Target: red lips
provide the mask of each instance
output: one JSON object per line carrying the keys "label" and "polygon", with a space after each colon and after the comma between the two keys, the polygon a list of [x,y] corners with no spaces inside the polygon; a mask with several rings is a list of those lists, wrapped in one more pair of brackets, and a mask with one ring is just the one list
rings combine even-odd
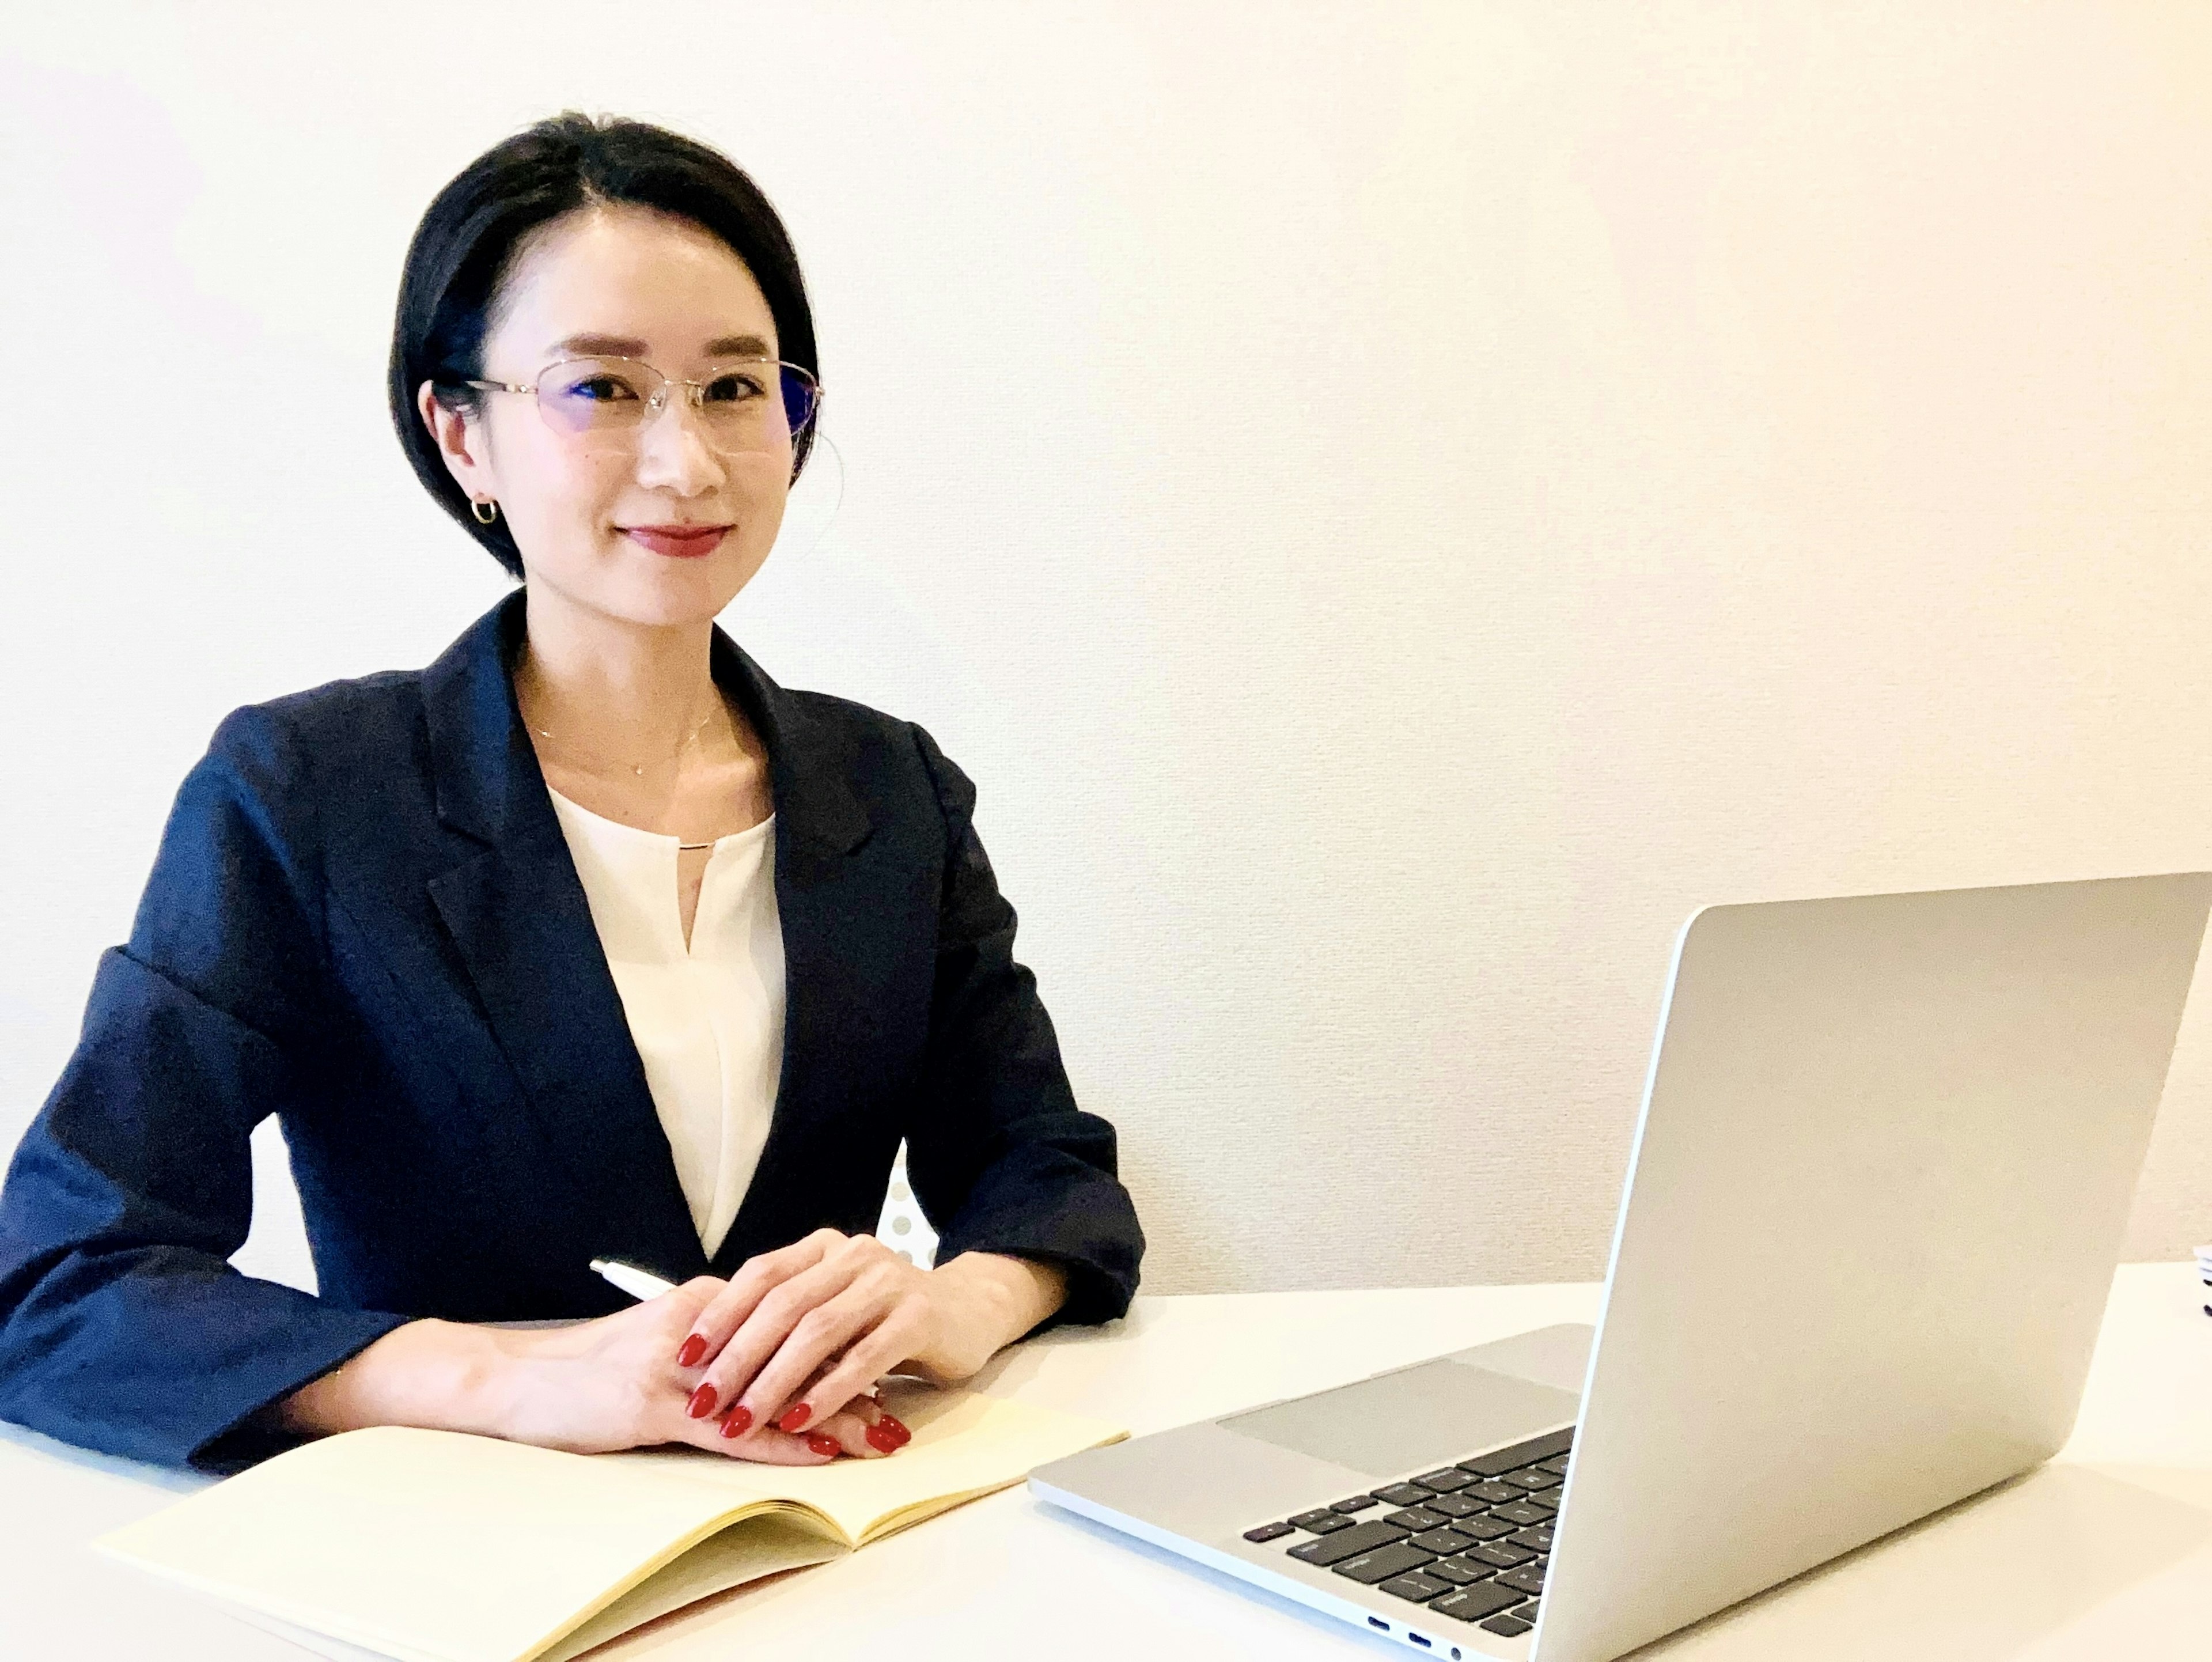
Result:
{"label": "red lips", "polygon": [[676,524],[623,527],[623,534],[657,554],[677,558],[699,558],[713,553],[731,527],[726,525],[693,525]]}

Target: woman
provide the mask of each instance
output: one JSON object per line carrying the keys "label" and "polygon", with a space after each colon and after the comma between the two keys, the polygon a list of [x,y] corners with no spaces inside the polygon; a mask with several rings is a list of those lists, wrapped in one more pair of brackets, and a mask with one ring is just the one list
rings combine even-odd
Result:
{"label": "woman", "polygon": [[[393,418],[424,485],[523,585],[425,670],[337,683],[232,714],[183,785],[127,945],[102,955],[78,1050],[13,1160],[0,1200],[0,1415],[103,1451],[219,1470],[301,1435],[387,1422],[454,1428],[587,1452],[680,1441],[760,1462],[894,1453],[906,1436],[870,1389],[894,1370],[951,1382],[1040,1324],[1118,1317],[1133,1292],[1143,1242],[1105,1122],[1077,1110],[1033,978],[1010,954],[1015,924],[971,825],[974,788],[920,728],[844,700],[779,688],[713,622],[766,558],[815,429],[817,344],[786,230],[750,180],[721,155],[655,127],[568,113],[493,148],[439,194],[408,251],[390,365]],[[318,1269],[320,1297],[241,1275],[226,1263],[248,1230],[251,1129],[271,1111],[282,1117]],[[915,1190],[941,1235],[939,1268],[919,1270],[867,1236],[902,1138]],[[587,1267],[600,1256],[633,1261],[680,1284],[632,1306]]]}

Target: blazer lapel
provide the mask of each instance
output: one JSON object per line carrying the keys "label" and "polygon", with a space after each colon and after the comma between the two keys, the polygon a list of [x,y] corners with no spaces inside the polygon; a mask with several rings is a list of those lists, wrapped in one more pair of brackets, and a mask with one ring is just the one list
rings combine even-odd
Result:
{"label": "blazer lapel", "polygon": [[[600,1250],[680,1281],[708,1269],[596,928],[513,694],[511,672],[524,639],[524,595],[519,590],[481,619],[424,674],[424,690],[440,819],[480,846],[428,884],[433,902],[456,945],[499,1043],[607,1242]],[[716,627],[712,636],[712,670],[766,744],[776,820],[775,876],[786,961],[786,1034],[777,1100],[755,1181],[711,1268],[726,1275],[765,1238],[783,1235],[783,1214],[803,1213],[778,1173],[797,1127],[832,1105],[811,1099],[837,1077],[838,1033],[854,1017],[839,995],[842,934],[855,922],[847,856],[868,838],[870,818],[852,789],[848,740],[814,719]]]}
{"label": "blazer lapel", "polygon": [[623,1257],[679,1282],[705,1270],[705,1259],[595,926],[513,695],[509,670],[522,642],[523,595],[519,591],[481,620],[425,673],[424,689],[440,819],[483,845],[428,883],[430,896],[461,957],[497,1040],[578,1190],[598,1254]]}
{"label": "blazer lapel", "polygon": [[815,720],[718,628],[714,641],[715,679],[735,697],[768,748],[776,819],[775,878],[786,972],[785,1040],[770,1129],[747,1194],[709,1269],[726,1277],[754,1252],[787,1243],[805,1231],[802,1220],[814,1213],[802,1193],[808,1174],[789,1170],[793,1145],[803,1140],[805,1128],[839,1105],[830,1099],[848,1087],[848,1075],[840,1051],[852,1018],[846,1000],[848,934],[866,915],[853,891],[855,862],[847,858],[866,841],[872,825],[852,787],[853,763],[846,734]]}

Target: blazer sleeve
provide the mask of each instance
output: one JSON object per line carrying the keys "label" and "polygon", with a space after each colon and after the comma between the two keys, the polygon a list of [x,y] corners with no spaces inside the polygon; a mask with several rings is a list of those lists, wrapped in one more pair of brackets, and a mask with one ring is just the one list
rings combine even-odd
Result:
{"label": "blazer sleeve", "polygon": [[939,1233],[940,1262],[965,1251],[991,1251],[1052,1263],[1067,1274],[1067,1300],[1046,1326],[1103,1322],[1123,1315],[1136,1289],[1145,1241],[1129,1193],[1118,1179],[1115,1131],[1105,1119],[1078,1109],[1033,973],[1012,958],[1017,914],[1003,896],[972,823],[975,787],[920,727],[912,728],[945,823],[946,849],[931,1013],[919,1108],[908,1135],[908,1172],[917,1198]]}
{"label": "blazer sleeve", "polygon": [[15,1154],[0,1194],[0,1415],[77,1445],[149,1461],[222,1470],[270,1452],[278,1443],[246,1422],[260,1409],[337,1365],[407,1318],[342,1307],[295,1289],[242,1275],[226,1261],[246,1240],[252,1211],[251,1131],[264,1116],[301,1107],[312,1097],[327,974],[311,796],[276,716],[248,709],[229,716],[179,790],[127,945],[101,955],[76,1051]]}

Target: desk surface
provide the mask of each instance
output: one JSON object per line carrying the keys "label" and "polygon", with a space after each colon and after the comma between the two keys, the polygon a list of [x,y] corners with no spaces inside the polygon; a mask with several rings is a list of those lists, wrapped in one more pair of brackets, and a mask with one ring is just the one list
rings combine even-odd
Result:
{"label": "desk surface", "polygon": [[[1668,1661],[1883,1657],[1985,1662],[2003,1659],[2202,1658],[2212,1598],[2212,1335],[2193,1265],[2158,1263],[2119,1270],[2075,1435],[2057,1462],[1640,1652]],[[593,1662],[695,1662],[744,1655],[1111,1658],[1378,1658],[1407,1652],[1042,1507],[1019,1488],[992,1496],[833,1564],[725,1595],[593,1652]],[[1129,1319],[1109,1329],[1061,1332],[1002,1355],[981,1381],[986,1389],[1155,1430],[1557,1321],[1592,1319],[1598,1288],[1578,1285],[1139,1299]],[[17,1428],[0,1427],[0,1652],[11,1662],[302,1662],[307,1652],[91,1554],[88,1541],[198,1486],[196,1480],[74,1451]]]}

